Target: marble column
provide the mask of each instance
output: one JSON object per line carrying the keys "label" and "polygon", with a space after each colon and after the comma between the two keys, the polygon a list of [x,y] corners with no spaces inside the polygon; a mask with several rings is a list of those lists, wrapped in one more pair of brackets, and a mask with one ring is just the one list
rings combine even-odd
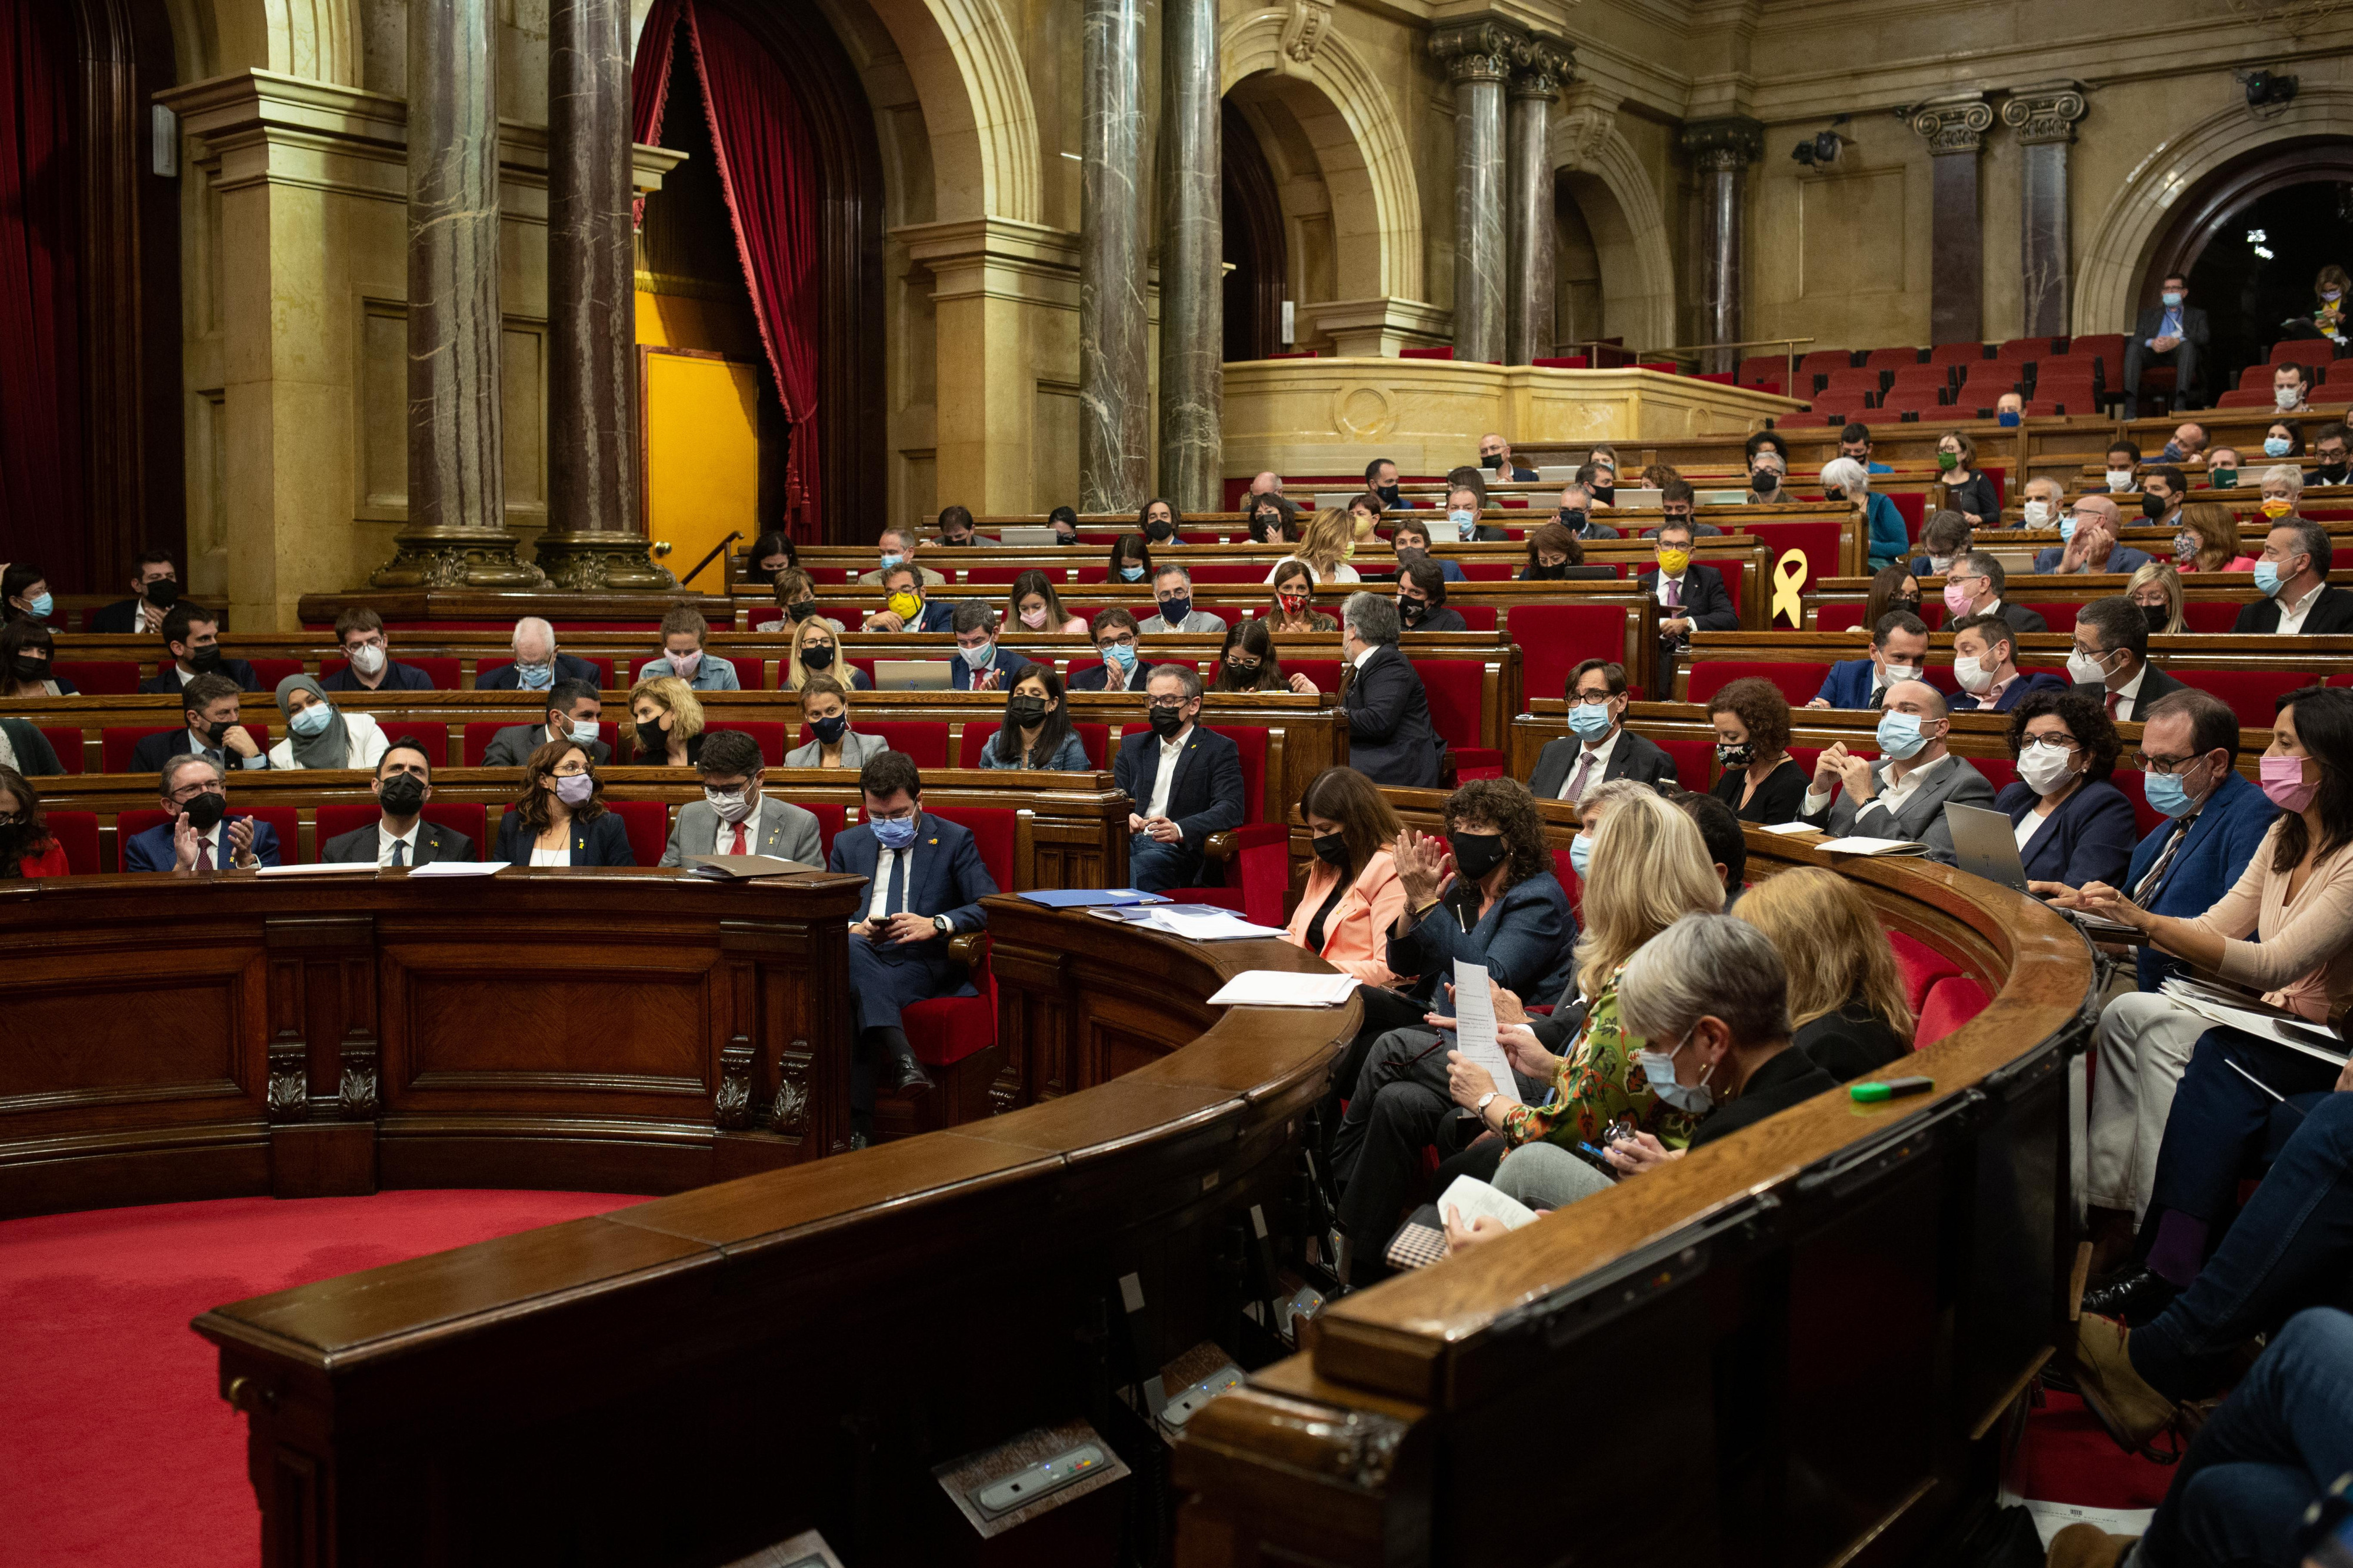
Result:
{"label": "marble column", "polygon": [[[1746,170],[1761,153],[1763,126],[1746,116],[1729,116],[1687,123],[1682,137],[1698,177],[1701,337],[1708,342],[1736,342],[1743,337],[1742,301],[1745,281],[1743,249]],[[1739,350],[1722,350],[1706,354],[1703,368],[1711,373],[1733,370]]]}
{"label": "marble column", "polygon": [[2021,247],[2025,336],[2062,335],[2072,331],[2072,246],[2069,216],[2069,146],[2074,139],[2074,126],[2088,111],[2082,83],[2064,80],[2016,89],[2001,107],[2002,121],[2017,132],[2022,149]]}
{"label": "marble column", "polygon": [[672,588],[671,574],[649,563],[637,516],[632,153],[627,0],[553,0],[549,14],[549,205],[548,243],[549,527],[538,543],[536,561],[557,588],[575,591]]}
{"label": "marble column", "polygon": [[497,0],[409,0],[407,26],[407,338],[408,360],[407,526],[396,535],[396,557],[371,578],[375,587],[539,587],[545,580],[538,568],[519,563],[504,521],[501,361],[501,229],[497,82]]}
{"label": "marble column", "polygon": [[1524,364],[1553,352],[1556,223],[1554,213],[1554,172],[1549,142],[1549,118],[1560,90],[1571,75],[1574,57],[1566,43],[1532,37],[1519,52],[1508,87],[1506,260],[1507,282],[1504,363]]}
{"label": "marble column", "polygon": [[1145,234],[1140,182],[1144,136],[1142,88],[1143,0],[1082,0],[1082,64],[1080,298],[1080,509],[1082,512],[1133,511],[1148,497],[1152,455]]}
{"label": "marble column", "polygon": [[1158,139],[1160,324],[1159,345],[1159,491],[1186,512],[1218,510],[1221,503],[1221,405],[1223,322],[1220,130],[1221,89],[1216,0],[1162,0],[1162,99]]}
{"label": "marble column", "polygon": [[1514,26],[1490,19],[1446,26],[1432,33],[1430,51],[1446,68],[1453,86],[1456,108],[1456,237],[1453,282],[1454,350],[1458,360],[1499,363],[1504,358],[1504,322],[1508,300],[1505,200],[1505,84],[1517,54],[1528,40],[1525,33]]}
{"label": "marble column", "polygon": [[1993,110],[1982,93],[1972,91],[1933,99],[1911,109],[1910,127],[1926,141],[1932,155],[1931,313],[1930,342],[1938,343],[1982,341],[1983,256],[1979,203],[1979,153],[1984,135],[1993,123]]}

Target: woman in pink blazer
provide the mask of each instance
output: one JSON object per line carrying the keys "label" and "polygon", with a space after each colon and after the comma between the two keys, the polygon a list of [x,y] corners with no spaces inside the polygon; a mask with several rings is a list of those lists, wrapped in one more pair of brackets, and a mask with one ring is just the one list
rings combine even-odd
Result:
{"label": "woman in pink blazer", "polygon": [[1400,834],[1402,823],[1368,777],[1348,767],[1335,767],[1316,776],[1303,795],[1301,807],[1317,858],[1287,931],[1290,940],[1371,986],[1391,987],[1398,980],[1384,961],[1388,931],[1402,912],[1406,898],[1388,847]]}

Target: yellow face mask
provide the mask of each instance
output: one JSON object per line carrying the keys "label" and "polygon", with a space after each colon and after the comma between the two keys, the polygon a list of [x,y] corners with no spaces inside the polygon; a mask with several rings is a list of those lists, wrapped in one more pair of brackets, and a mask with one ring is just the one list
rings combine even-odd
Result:
{"label": "yellow face mask", "polygon": [[886,607],[903,620],[913,620],[921,608],[922,602],[918,595],[902,590],[892,594],[886,600]]}
{"label": "yellow face mask", "polygon": [[1690,558],[1688,551],[1675,550],[1662,550],[1658,552],[1657,558],[1662,574],[1669,577],[1677,577],[1683,574],[1689,563]]}
{"label": "yellow face mask", "polygon": [[2259,510],[2265,518],[2275,519],[2286,515],[2293,510],[2292,503],[2284,498],[2266,498],[2261,502]]}

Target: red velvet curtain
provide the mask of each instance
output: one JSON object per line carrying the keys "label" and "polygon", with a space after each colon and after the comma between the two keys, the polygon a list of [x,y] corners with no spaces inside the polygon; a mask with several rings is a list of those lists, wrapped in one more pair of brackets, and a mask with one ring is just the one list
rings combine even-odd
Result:
{"label": "red velvet curtain", "polygon": [[78,73],[63,8],[53,0],[0,0],[0,561],[40,563],[61,592],[83,578],[85,503],[78,256],[79,226],[72,142],[71,83]]}
{"label": "red velvet curtain", "polygon": [[651,143],[659,137],[672,56],[681,24],[702,89],[721,181],[757,325],[791,427],[786,478],[786,524],[797,542],[821,542],[817,408],[820,320],[816,163],[810,134],[787,78],[765,46],[727,13],[686,0],[658,0],[647,20],[633,69],[633,117],[637,140]]}

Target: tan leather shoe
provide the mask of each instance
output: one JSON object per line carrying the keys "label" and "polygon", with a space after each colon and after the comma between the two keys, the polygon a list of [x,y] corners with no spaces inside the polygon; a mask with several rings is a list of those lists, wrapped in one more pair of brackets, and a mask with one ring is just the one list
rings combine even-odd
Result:
{"label": "tan leather shoe", "polygon": [[2048,1550],[2045,1568],[2114,1568],[2139,1538],[2111,1534],[2088,1522],[2067,1525],[2054,1536]]}
{"label": "tan leather shoe", "polygon": [[2177,1413],[2174,1405],[2147,1384],[2133,1368],[2127,1352],[2129,1330],[2115,1321],[2087,1314],[2075,1324],[2076,1336],[2071,1359],[2074,1381],[2086,1404],[2114,1440],[2129,1452],[2140,1452],[2173,1423]]}

